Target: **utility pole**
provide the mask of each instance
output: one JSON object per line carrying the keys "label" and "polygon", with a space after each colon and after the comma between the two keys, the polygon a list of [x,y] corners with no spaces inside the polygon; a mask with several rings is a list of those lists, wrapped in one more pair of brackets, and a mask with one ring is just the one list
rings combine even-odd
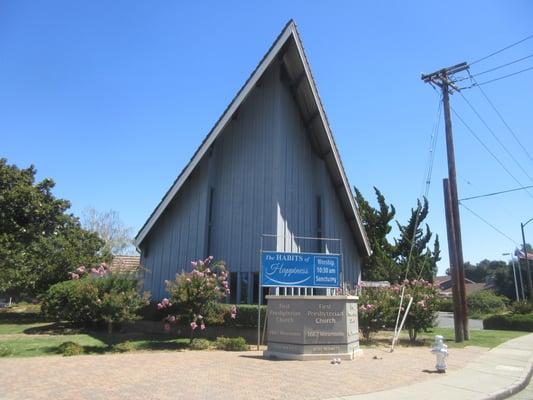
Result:
{"label": "utility pole", "polygon": [[[465,62],[450,67],[439,70],[430,74],[422,75],[422,80],[427,83],[433,84],[439,87],[442,91],[445,125],[447,151],[448,171],[448,184],[444,183],[444,185],[449,187],[449,194],[445,193],[445,199],[449,197],[451,218],[447,218],[447,223],[448,239],[452,239],[453,243],[449,245],[451,269],[455,269],[455,278],[454,287],[459,294],[454,296],[454,301],[460,302],[456,307],[460,312],[460,319],[462,320],[463,336],[464,340],[469,340],[468,319],[468,311],[466,301],[466,296],[464,272],[464,265],[462,249],[462,243],[457,185],[454,148],[449,99],[450,90],[460,91],[449,78],[454,74],[468,69],[468,64]],[[456,334],[456,342],[462,341],[461,335]]]}
{"label": "utility pole", "polygon": [[527,252],[525,236],[524,232],[524,228],[529,222],[533,221],[533,217],[526,222],[521,224],[521,229],[523,244],[523,250],[524,258],[526,269],[527,276],[528,296],[530,303],[533,299],[532,284],[532,279],[531,272],[529,266],[528,252]]}
{"label": "utility pole", "polygon": [[454,316],[454,322],[455,338],[456,342],[463,342],[464,338],[464,331],[461,304],[462,304],[461,293],[459,287],[459,282],[457,276],[457,272],[455,256],[455,236],[453,226],[453,222],[451,206],[451,199],[450,192],[449,181],[447,178],[443,180],[443,187],[446,219],[447,227],[452,227],[452,229],[447,229],[448,246],[450,263],[450,272],[452,283],[452,292]]}

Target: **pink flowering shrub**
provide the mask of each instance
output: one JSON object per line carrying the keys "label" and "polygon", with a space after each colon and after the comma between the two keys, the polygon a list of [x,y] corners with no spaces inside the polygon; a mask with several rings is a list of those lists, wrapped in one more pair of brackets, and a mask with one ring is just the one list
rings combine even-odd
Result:
{"label": "pink flowering shrub", "polygon": [[[164,328],[167,332],[171,330],[171,324],[175,323],[181,319],[185,318],[190,327],[191,336],[190,334],[191,343],[196,330],[205,330],[206,326],[204,316],[208,310],[209,305],[219,301],[226,297],[230,292],[228,281],[228,273],[224,262],[215,260],[210,256],[204,260],[192,261],[192,272],[185,272],[177,275],[175,281],[167,281],[167,290],[170,294],[170,300],[166,298],[156,305],[159,311],[171,307],[174,302],[179,310],[179,315],[168,315],[165,319],[165,323]],[[236,309],[234,305],[230,311],[232,319],[236,317]]]}
{"label": "pink flowering shrub", "polygon": [[[359,329],[364,340],[370,340],[373,333],[385,329],[393,330],[395,326],[402,289],[402,285],[393,285],[388,288],[362,288],[358,305]],[[402,319],[410,298],[413,297],[413,302],[406,318],[404,328],[408,330],[410,340],[414,342],[421,331],[426,331],[434,326],[441,299],[439,294],[438,287],[422,279],[418,280],[404,281],[405,289],[404,299],[401,314]]]}
{"label": "pink flowering shrub", "polygon": [[[405,322],[404,328],[408,329],[410,341],[415,342],[419,332],[430,330],[435,325],[437,314],[440,304],[440,297],[438,287],[432,283],[422,280],[413,280],[404,282],[406,286],[405,293],[404,306],[406,307],[410,297],[413,297],[413,301]],[[398,287],[394,287],[400,292]]]}
{"label": "pink flowering shrub", "polygon": [[395,296],[391,290],[382,288],[363,288],[359,297],[358,308],[359,329],[364,340],[370,341],[375,332],[388,328],[391,324]]}
{"label": "pink flowering shrub", "polygon": [[70,280],[76,280],[84,277],[89,275],[93,277],[101,277],[106,276],[109,271],[109,269],[106,263],[102,262],[98,267],[94,267],[89,270],[84,266],[80,266],[73,271],[68,273]]}

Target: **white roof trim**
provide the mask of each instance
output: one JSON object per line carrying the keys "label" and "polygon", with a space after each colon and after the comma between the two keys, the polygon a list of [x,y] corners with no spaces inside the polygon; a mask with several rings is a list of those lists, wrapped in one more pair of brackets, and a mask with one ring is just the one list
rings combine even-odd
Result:
{"label": "white roof trim", "polygon": [[286,27],[252,75],[224,113],[196,153],[144,225],[135,239],[135,245],[139,246],[169,204],[226,125],[237,110],[253,89],[266,70],[278,54],[285,43],[292,35],[295,39],[298,51],[303,63],[306,75],[311,87],[314,99],[317,105],[322,123],[326,131],[329,142],[343,181],[344,187],[349,198],[352,210],[355,216],[357,227],[363,238],[367,254],[371,254],[371,249],[355,203],[335,144],[313,79],[310,70],[295,24],[292,20]]}

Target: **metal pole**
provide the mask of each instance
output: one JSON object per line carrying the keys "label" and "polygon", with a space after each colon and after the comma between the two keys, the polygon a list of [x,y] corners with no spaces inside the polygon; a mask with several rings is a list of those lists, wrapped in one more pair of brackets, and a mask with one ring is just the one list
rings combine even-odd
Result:
{"label": "metal pole", "polygon": [[259,273],[258,296],[258,313],[257,342],[257,350],[259,351],[260,349],[261,331],[261,314],[262,292],[262,264],[263,242],[263,236],[261,236],[260,241]]}
{"label": "metal pole", "polygon": [[532,294],[532,281],[531,272],[529,266],[528,252],[527,252],[525,236],[524,231],[524,226],[532,220],[532,218],[525,223],[521,223],[521,230],[523,242],[523,250],[527,276],[528,296],[529,301],[531,301],[533,297]]}

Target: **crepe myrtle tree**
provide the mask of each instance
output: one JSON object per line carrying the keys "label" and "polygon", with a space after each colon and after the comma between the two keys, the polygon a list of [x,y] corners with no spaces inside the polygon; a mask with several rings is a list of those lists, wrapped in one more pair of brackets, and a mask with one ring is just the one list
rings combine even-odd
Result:
{"label": "crepe myrtle tree", "polygon": [[[196,329],[205,330],[205,323],[204,316],[210,303],[216,302],[221,300],[230,293],[228,281],[228,274],[224,261],[215,261],[212,255],[203,260],[192,261],[192,271],[177,274],[175,281],[167,281],[167,290],[170,295],[170,299],[164,298],[157,306],[158,310],[162,310],[170,307],[175,303],[179,311],[178,315],[170,314],[164,319],[165,323],[164,328],[167,333],[171,328],[171,324],[175,323],[183,318],[187,319],[190,326],[190,341],[192,342]],[[236,315],[236,308],[234,304],[231,309],[231,318],[235,319]]]}

